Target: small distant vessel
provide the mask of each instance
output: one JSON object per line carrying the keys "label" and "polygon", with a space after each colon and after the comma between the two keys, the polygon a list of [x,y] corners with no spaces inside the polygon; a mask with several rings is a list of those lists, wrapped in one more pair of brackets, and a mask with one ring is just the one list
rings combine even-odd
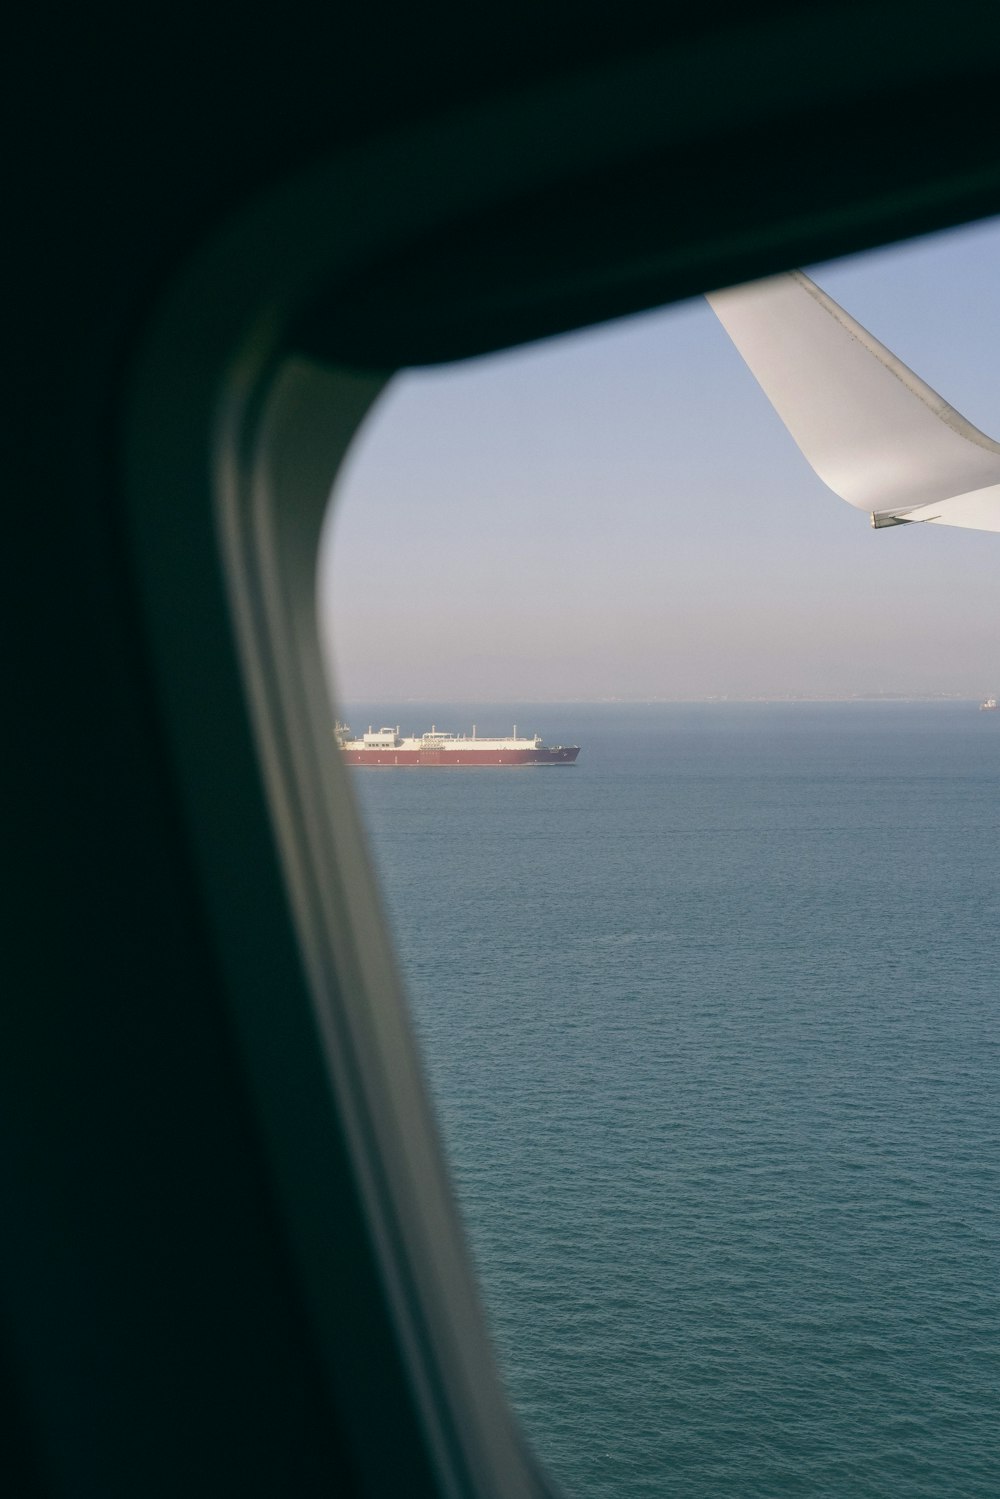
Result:
{"label": "small distant vessel", "polygon": [[518,737],[516,724],[511,737],[478,737],[475,725],[470,736],[438,731],[434,725],[428,733],[418,736],[401,736],[399,727],[370,728],[359,738],[353,738],[349,726],[338,723],[335,730],[336,741],[347,764],[371,766],[432,766],[436,767],[485,766],[569,765],[575,762],[579,753],[579,746],[545,745],[539,736]]}
{"label": "small distant vessel", "polygon": [[996,697],[989,697],[980,704],[980,711],[998,711],[998,701]]}

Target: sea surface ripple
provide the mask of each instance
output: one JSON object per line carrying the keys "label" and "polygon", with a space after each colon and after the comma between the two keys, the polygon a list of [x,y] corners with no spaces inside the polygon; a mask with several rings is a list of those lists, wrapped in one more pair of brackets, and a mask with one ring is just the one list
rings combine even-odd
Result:
{"label": "sea surface ripple", "polygon": [[[581,1499],[644,1495],[947,1499],[1000,1496],[1000,716],[977,714],[973,704],[892,704],[521,707],[517,722],[583,748],[574,769],[354,771],[504,1376],[525,1430],[555,1481]],[[434,705],[418,715],[461,731],[471,710]],[[475,708],[480,731],[503,731],[507,711]]]}

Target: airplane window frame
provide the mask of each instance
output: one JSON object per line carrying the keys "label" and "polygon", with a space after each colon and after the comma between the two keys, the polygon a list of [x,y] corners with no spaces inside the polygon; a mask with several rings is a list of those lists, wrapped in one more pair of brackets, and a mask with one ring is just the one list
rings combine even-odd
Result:
{"label": "airplane window frame", "polygon": [[[549,1492],[502,1394],[346,776],[335,755],[314,598],[319,530],[336,471],[366,411],[398,366],[500,348],[777,269],[775,258],[809,262],[957,217],[977,201],[974,187],[903,212],[891,203],[802,215],[793,198],[772,221],[738,231],[722,208],[696,244],[659,243],[657,171],[669,182],[676,157],[675,118],[661,104],[691,62],[682,46],[662,58],[633,60],[604,75],[481,103],[473,111],[354,148],[275,187],[190,256],[150,313],[132,364],[123,419],[125,518],[175,782],[265,1154],[322,1365],[370,1492],[398,1492],[404,1467],[408,1494],[539,1496]],[[469,256],[453,295],[463,316],[448,322],[451,275],[440,276],[434,235],[442,233]],[[345,1249],[344,1206],[331,1176],[342,1154],[364,1228]],[[365,360],[357,307],[377,318],[381,275],[395,284]],[[392,320],[403,305],[419,312],[393,352]],[[409,1422],[391,1454],[384,1435],[387,1409]],[[491,272],[525,250],[525,265],[492,283]],[[383,1339],[391,1358],[365,1358],[365,1339]],[[364,1289],[377,1284],[387,1311],[377,1315]],[[758,88],[765,116],[781,115],[774,98]],[[538,150],[511,150],[511,133]],[[254,880],[241,877],[245,859],[255,859]],[[421,309],[420,274],[433,293]],[[537,215],[551,189],[552,215]],[[497,222],[512,232],[496,247]]]}
{"label": "airplane window frame", "polygon": [[[335,185],[320,171],[221,236],[180,277],[158,308],[136,363],[125,421],[126,489],[132,546],[180,796],[282,1223],[331,1395],[357,1464],[377,1492],[424,1494],[540,1499],[553,1492],[523,1437],[503,1392],[348,778],[332,748],[335,711],[328,694],[315,598],[320,533],[335,475],[355,432],[390,375],[338,369],[295,348],[295,312],[336,264],[350,215],[330,208],[363,186],[371,166],[354,161]],[[338,1238],[344,1203],[327,1161],[346,1153],[365,1243],[344,1249]],[[344,1295],[344,1278],[367,1273],[378,1284],[375,1294]],[[241,881],[239,863],[252,849],[259,862],[252,882]],[[379,1341],[380,1358],[365,1356],[366,1340]],[[389,1412],[395,1412],[393,1443],[384,1438]],[[305,220],[327,232],[302,237]],[[203,753],[209,726],[215,753]],[[279,223],[285,240],[274,254]]]}

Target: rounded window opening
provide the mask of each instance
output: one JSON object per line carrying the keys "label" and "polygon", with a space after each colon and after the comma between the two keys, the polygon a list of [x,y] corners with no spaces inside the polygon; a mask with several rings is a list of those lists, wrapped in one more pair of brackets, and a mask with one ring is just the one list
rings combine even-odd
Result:
{"label": "rounded window opening", "polygon": [[[321,558],[321,624],[343,718],[341,744],[368,747],[352,768],[498,1350],[514,1404],[544,1463],[573,1494],[988,1493],[1000,1486],[995,1365],[1000,1238],[996,1199],[1000,1106],[995,1085],[1000,715],[978,709],[997,697],[996,536],[920,525],[876,531],[826,489],[801,456],[705,303],[698,302],[463,366],[400,376],[361,435],[339,485]],[[819,284],[979,428],[1000,434],[998,227],[984,224],[819,269]],[[504,760],[518,744],[579,749],[572,761]]]}

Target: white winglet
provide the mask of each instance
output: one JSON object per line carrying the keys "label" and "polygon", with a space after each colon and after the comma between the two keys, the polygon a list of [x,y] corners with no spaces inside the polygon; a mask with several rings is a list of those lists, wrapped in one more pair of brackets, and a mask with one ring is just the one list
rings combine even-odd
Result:
{"label": "white winglet", "polygon": [[870,513],[875,527],[921,521],[1000,532],[1000,445],[976,429],[800,271],[711,295],[708,301],[809,463],[825,484],[851,504]]}

